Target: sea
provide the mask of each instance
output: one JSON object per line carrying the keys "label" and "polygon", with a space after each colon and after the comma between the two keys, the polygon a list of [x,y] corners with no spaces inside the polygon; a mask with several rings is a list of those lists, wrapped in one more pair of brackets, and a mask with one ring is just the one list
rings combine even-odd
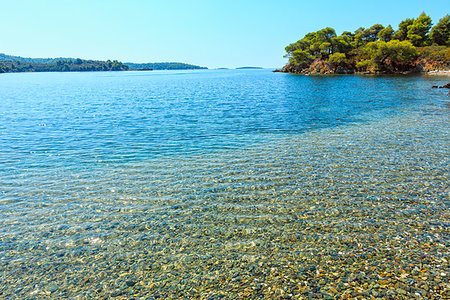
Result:
{"label": "sea", "polygon": [[450,210],[449,185],[450,155],[450,99],[447,89],[431,88],[449,83],[449,76],[369,76],[349,75],[307,76],[278,73],[264,70],[210,70],[0,74],[0,298],[5,299],[159,299],[288,299],[348,297],[408,297],[444,299],[449,296]]}

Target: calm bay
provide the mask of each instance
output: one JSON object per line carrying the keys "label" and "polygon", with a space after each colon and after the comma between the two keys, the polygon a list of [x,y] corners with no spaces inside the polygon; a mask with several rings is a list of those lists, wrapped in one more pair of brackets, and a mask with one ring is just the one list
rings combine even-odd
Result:
{"label": "calm bay", "polygon": [[262,70],[198,70],[192,71],[49,73],[0,74],[0,298],[122,297],[203,298],[224,296],[237,298],[286,297],[343,294],[368,297],[386,297],[411,292],[424,296],[437,295],[448,286],[449,222],[449,98],[446,90],[430,88],[448,83],[448,76],[298,76]]}

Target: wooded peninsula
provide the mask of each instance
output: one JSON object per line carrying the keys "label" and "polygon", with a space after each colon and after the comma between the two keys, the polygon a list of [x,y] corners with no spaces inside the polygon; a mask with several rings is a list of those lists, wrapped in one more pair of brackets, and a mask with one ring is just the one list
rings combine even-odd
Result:
{"label": "wooded peninsula", "polygon": [[115,71],[138,70],[173,70],[196,69],[207,69],[204,67],[183,63],[173,62],[149,63],[125,63],[115,60],[100,61],[94,60],[86,60],[78,58],[29,58],[17,56],[13,56],[0,53],[0,73],[27,72],[71,72],[94,71]]}
{"label": "wooded peninsula", "polygon": [[300,40],[287,46],[285,57],[289,58],[289,63],[280,70],[275,71],[298,74],[343,74],[360,73],[375,74],[420,73],[450,69],[450,16],[446,15],[433,27],[431,17],[423,13],[417,18],[403,20],[395,32],[391,25],[385,27],[378,23],[368,28],[358,28],[355,32],[344,31],[339,37],[333,28],[328,27],[315,32],[308,33]]}

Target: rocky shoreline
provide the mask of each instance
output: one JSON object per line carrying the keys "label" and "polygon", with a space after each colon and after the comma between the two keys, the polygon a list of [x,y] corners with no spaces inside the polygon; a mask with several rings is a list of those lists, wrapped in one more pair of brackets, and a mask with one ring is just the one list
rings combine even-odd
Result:
{"label": "rocky shoreline", "polygon": [[438,70],[434,71],[430,71],[423,74],[426,75],[437,75],[441,76],[445,75],[446,76],[450,76],[450,70]]}
{"label": "rocky shoreline", "polygon": [[363,71],[359,71],[353,64],[343,64],[338,66],[334,66],[321,59],[316,59],[310,64],[286,64],[283,68],[274,70],[273,72],[277,72],[301,75],[331,75],[336,74],[343,75],[348,74],[371,75],[410,75],[414,74],[419,75],[443,75],[450,76],[450,64],[434,61],[429,61],[421,60],[417,62],[413,68],[407,71],[399,72],[385,72]]}

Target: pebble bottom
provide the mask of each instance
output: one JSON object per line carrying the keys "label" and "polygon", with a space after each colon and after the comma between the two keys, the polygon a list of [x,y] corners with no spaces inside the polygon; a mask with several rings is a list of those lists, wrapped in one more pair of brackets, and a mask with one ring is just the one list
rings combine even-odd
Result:
{"label": "pebble bottom", "polygon": [[[93,174],[73,174],[63,171],[54,175],[54,182],[19,191],[12,196],[30,199],[19,202],[3,197],[0,203],[0,299],[93,299],[443,299],[450,299],[449,269],[449,143],[448,106],[433,107],[433,114],[418,111],[363,124],[328,128],[298,135],[273,135],[264,142],[244,149],[200,155],[188,155],[123,165],[107,164]],[[10,183],[10,196],[18,185],[25,186],[30,179],[25,176]],[[64,193],[51,185],[66,184]],[[33,202],[33,198],[46,198],[48,202]]]}

